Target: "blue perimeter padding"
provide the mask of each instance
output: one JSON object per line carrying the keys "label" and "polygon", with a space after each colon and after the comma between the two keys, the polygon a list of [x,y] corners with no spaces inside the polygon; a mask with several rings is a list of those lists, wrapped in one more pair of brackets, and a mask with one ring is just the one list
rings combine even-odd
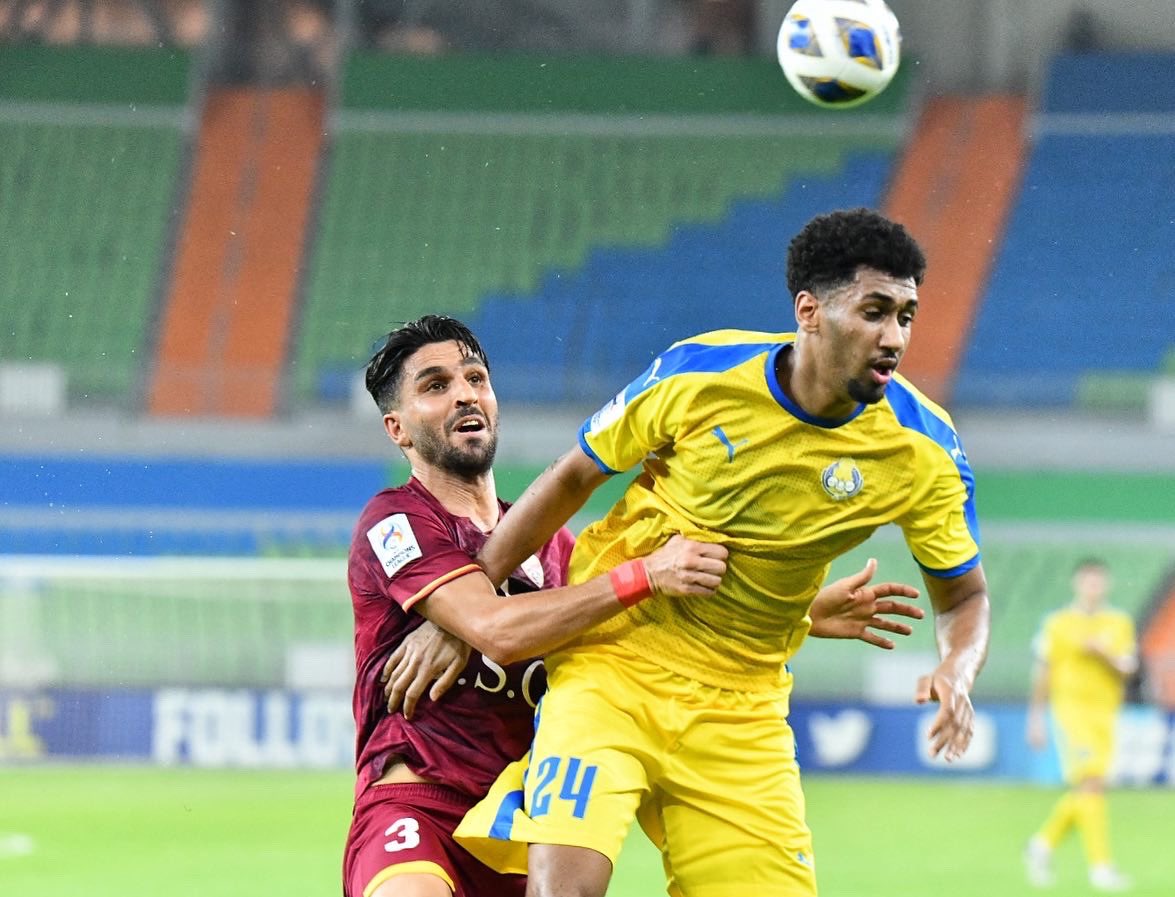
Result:
{"label": "blue perimeter padding", "polygon": [[378,461],[289,461],[209,459],[174,459],[111,457],[85,460],[17,456],[0,458],[0,507],[27,506],[43,508],[187,508],[204,510],[357,511],[386,483],[388,465]]}
{"label": "blue perimeter padding", "polygon": [[78,460],[2,456],[0,460],[0,554],[177,555],[337,554],[347,550],[355,520],[368,499],[387,484],[388,466],[381,462],[112,458]]}

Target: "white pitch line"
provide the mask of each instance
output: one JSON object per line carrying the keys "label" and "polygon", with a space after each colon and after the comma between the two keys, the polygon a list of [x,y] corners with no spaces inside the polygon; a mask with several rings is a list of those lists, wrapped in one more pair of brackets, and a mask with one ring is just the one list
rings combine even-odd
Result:
{"label": "white pitch line", "polygon": [[15,858],[28,855],[34,852],[36,848],[35,840],[30,835],[19,833],[0,833],[0,860]]}

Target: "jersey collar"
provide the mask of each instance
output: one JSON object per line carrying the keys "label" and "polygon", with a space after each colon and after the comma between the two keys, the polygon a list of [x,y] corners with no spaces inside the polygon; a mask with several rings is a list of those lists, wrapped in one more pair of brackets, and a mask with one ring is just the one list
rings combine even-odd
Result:
{"label": "jersey collar", "polygon": [[767,354],[764,373],[770,392],[783,409],[802,422],[826,429],[833,429],[852,421],[864,411],[867,406],[863,403],[858,403],[857,407],[846,417],[836,419],[821,417],[810,414],[789,398],[780,385],[776,373],[776,362],[781,352],[792,350],[793,346],[791,340],[779,344]]}

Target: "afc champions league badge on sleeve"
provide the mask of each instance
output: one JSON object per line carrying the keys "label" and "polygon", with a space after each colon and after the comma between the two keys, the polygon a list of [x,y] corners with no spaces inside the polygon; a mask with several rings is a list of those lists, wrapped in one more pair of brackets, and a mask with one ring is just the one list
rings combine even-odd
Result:
{"label": "afc champions league badge on sleeve", "polygon": [[595,434],[605,429],[613,423],[621,418],[625,409],[626,401],[625,391],[621,391],[609,402],[592,416],[587,429],[591,433]]}
{"label": "afc champions league badge on sleeve", "polygon": [[367,537],[376,556],[379,560],[389,578],[410,561],[423,557],[421,549],[406,515],[396,514],[383,519],[367,531]]}
{"label": "afc champions league badge on sleeve", "polygon": [[863,486],[863,477],[855,461],[850,458],[841,458],[834,462],[824,469],[821,475],[821,484],[825,492],[837,502],[851,498],[860,493]]}

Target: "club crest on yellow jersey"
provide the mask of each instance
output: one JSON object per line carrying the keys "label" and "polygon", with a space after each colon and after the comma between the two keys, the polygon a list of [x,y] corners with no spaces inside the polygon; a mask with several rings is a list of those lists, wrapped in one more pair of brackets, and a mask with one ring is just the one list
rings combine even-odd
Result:
{"label": "club crest on yellow jersey", "polygon": [[850,458],[842,458],[834,462],[824,469],[821,475],[821,484],[828,495],[835,500],[839,501],[851,498],[859,493],[863,486],[863,477],[854,460]]}

